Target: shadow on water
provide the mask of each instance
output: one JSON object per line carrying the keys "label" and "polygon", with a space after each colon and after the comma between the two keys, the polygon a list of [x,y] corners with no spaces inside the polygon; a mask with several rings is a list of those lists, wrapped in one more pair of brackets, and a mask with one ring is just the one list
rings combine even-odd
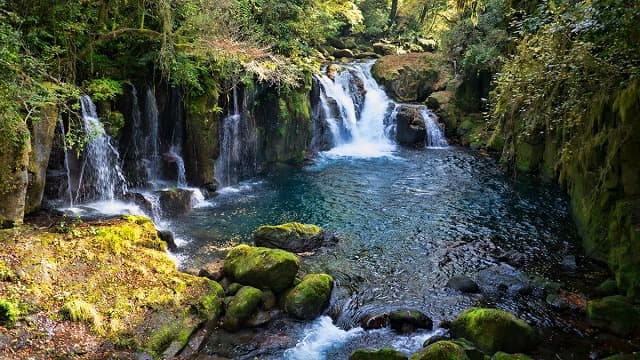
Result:
{"label": "shadow on water", "polygon": [[[252,243],[252,231],[259,225],[296,221],[318,224],[338,234],[341,240],[335,247],[321,249],[303,259],[303,270],[309,272],[326,272],[334,276],[336,284],[329,313],[334,322],[321,319],[312,324],[291,326],[287,336],[297,338],[299,347],[282,352],[289,344],[267,350],[265,357],[312,358],[345,358],[357,346],[379,347],[393,345],[408,352],[417,350],[429,333],[420,333],[411,338],[403,338],[389,331],[364,332],[357,327],[361,317],[400,308],[415,308],[429,315],[436,323],[450,319],[470,306],[486,303],[509,310],[540,327],[575,327],[570,320],[558,316],[546,306],[542,289],[551,281],[561,282],[563,270],[560,264],[566,256],[579,253],[579,240],[567,207],[567,199],[558,189],[533,179],[513,180],[500,171],[494,159],[466,150],[452,147],[444,149],[399,150],[391,156],[368,159],[320,156],[313,165],[303,168],[279,167],[257,179],[223,190],[210,207],[196,210],[191,214],[175,221],[178,235],[192,240],[177,253],[184,267],[195,267],[222,256],[225,248],[238,243]],[[468,275],[477,280],[484,291],[497,296],[463,295],[444,286],[453,275]],[[324,332],[332,334],[339,345],[322,346]],[[315,353],[298,349],[308,342]],[[540,279],[538,284],[521,278]],[[500,283],[499,288],[491,288],[493,281]],[[513,292],[508,281],[515,282]]]}

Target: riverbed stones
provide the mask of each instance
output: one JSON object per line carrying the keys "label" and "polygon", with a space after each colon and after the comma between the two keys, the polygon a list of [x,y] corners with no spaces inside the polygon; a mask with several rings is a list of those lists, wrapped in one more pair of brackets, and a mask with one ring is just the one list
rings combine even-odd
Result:
{"label": "riverbed stones", "polygon": [[498,351],[502,351],[510,353],[526,352],[530,348],[535,345],[535,334],[533,329],[527,323],[508,312],[499,309],[479,308],[471,308],[458,316],[451,324],[451,329],[452,335],[458,338],[464,338],[471,341],[482,350],[492,354]]}
{"label": "riverbed stones", "polygon": [[350,355],[349,360],[405,360],[409,358],[403,353],[394,349],[388,348],[383,348],[378,350],[366,349],[357,349]]}
{"label": "riverbed stones", "polygon": [[458,344],[452,341],[439,341],[413,354],[409,359],[411,360],[469,360],[469,358],[462,347]]}
{"label": "riverbed stones", "polygon": [[389,314],[389,320],[391,328],[401,333],[409,333],[413,332],[417,329],[424,329],[431,330],[433,327],[433,322],[428,316],[416,310],[410,309],[401,309],[392,311]]}
{"label": "riverbed stones", "polygon": [[254,233],[254,240],[256,245],[265,247],[281,249],[294,252],[306,252],[320,247],[335,240],[333,236],[324,231],[321,227],[310,224],[303,224],[295,222],[271,226],[260,226]]}
{"label": "riverbed stones", "polygon": [[300,261],[294,254],[282,250],[259,247],[253,247],[246,245],[240,245],[230,250],[225,259],[223,269],[225,274],[240,283],[253,286],[264,290],[269,288],[276,293],[281,293],[292,285],[296,275],[300,266]]}
{"label": "riverbed stones", "polygon": [[621,336],[626,336],[640,331],[640,308],[631,304],[625,296],[616,295],[589,301],[587,307],[587,313],[589,321],[593,326],[604,329]]}
{"label": "riverbed stones", "polygon": [[324,274],[311,274],[304,277],[302,281],[292,289],[285,294],[284,299],[284,309],[289,315],[299,319],[313,319],[319,316],[329,304],[333,283],[333,279],[330,275]]}

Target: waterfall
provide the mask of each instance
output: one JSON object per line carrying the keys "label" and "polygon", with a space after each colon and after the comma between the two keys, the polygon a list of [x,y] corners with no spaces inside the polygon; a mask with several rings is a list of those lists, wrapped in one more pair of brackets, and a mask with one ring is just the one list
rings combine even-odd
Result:
{"label": "waterfall", "polygon": [[124,177],[120,168],[118,151],[111,145],[111,139],[105,130],[97,114],[95,105],[88,95],[81,95],[81,102],[82,116],[84,123],[84,128],[87,139],[85,146],[83,155],[84,161],[81,173],[76,200],[80,197],[93,200],[113,200],[116,195],[120,195],[127,191]]}
{"label": "waterfall", "polygon": [[217,182],[222,186],[227,186],[237,184],[241,179],[254,175],[256,168],[256,131],[245,111],[246,105],[244,100],[241,109],[239,99],[237,87],[233,87],[233,106],[230,112],[222,121],[222,130],[220,144],[220,154],[215,163],[215,174]]}
{"label": "waterfall", "polygon": [[320,95],[320,102],[324,112],[324,118],[332,133],[335,146],[328,153],[343,156],[372,157],[386,155],[396,148],[386,134],[387,127],[385,123],[394,107],[394,103],[390,100],[384,91],[376,82],[370,72],[374,62],[370,62],[349,64],[336,74],[333,80],[326,75],[320,76],[319,81],[322,87]]}
{"label": "waterfall", "polygon": [[70,155],[67,147],[66,138],[66,133],[63,120],[60,116],[59,123],[60,127],[62,142],[63,142],[64,160],[64,164],[67,180],[67,194],[69,198],[69,206],[73,208],[74,201],[73,201],[72,178],[69,163],[69,157]]}
{"label": "waterfall", "polygon": [[160,179],[161,159],[160,155],[159,128],[158,118],[159,118],[156,98],[151,88],[147,88],[145,96],[145,129],[146,135],[144,139],[144,158],[143,160],[147,181],[151,183]]}
{"label": "waterfall", "polygon": [[433,148],[440,148],[449,146],[449,145],[440,126],[438,124],[437,119],[437,115],[427,108],[423,107],[420,111],[424,119],[426,127],[427,132],[426,139],[426,146]]}

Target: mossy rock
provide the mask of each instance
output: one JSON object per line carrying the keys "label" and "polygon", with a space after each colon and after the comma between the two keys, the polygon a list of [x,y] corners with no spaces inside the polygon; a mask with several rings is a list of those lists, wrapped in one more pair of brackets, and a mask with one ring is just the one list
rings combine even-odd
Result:
{"label": "mossy rock", "polygon": [[308,251],[318,247],[322,246],[324,236],[324,232],[322,228],[318,226],[310,224],[303,224],[296,222],[292,222],[279,225],[271,226],[260,226],[254,233],[254,240],[256,245],[266,247],[283,249],[288,251],[301,252]]}
{"label": "mossy rock", "polygon": [[82,300],[74,299],[64,303],[60,311],[63,316],[70,321],[84,323],[92,327],[95,332],[99,333],[103,333],[103,323],[102,316],[96,309],[94,305]]}
{"label": "mossy rock", "polygon": [[467,356],[471,360],[485,360],[485,357],[488,358],[484,353],[473,344],[466,339],[460,338],[461,339],[451,340],[463,348]]}
{"label": "mossy rock", "polygon": [[391,97],[400,102],[421,102],[426,100],[429,95],[439,87],[437,83],[441,82],[441,73],[440,68],[442,64],[440,57],[430,53],[412,53],[403,55],[388,55],[381,58],[376,62],[372,68],[372,74],[378,83],[383,84]]}
{"label": "mossy rock", "polygon": [[4,326],[11,327],[15,324],[18,319],[20,312],[19,305],[15,302],[4,299],[0,299],[0,324]]}
{"label": "mossy rock", "polygon": [[409,358],[403,353],[394,349],[390,348],[383,348],[379,350],[361,349],[357,349],[350,355],[349,360],[405,360]]}
{"label": "mossy rock", "polygon": [[462,347],[454,342],[450,341],[439,341],[413,354],[410,358],[410,360],[470,360]]}
{"label": "mossy rock", "polygon": [[618,354],[610,356],[602,360],[640,360],[640,352],[635,352],[637,353],[627,354]]}
{"label": "mossy rock", "polygon": [[482,350],[492,354],[498,351],[503,351],[511,353],[525,352],[535,345],[535,334],[533,329],[527,323],[508,312],[496,309],[480,308],[471,308],[458,316],[451,324],[451,331],[454,336],[465,338],[471,341]]}
{"label": "mossy rock", "polygon": [[604,281],[594,290],[601,296],[610,296],[615,295],[618,291],[617,282],[612,279],[608,279]]}
{"label": "mossy rock", "polygon": [[250,317],[252,313],[256,310],[262,299],[262,291],[256,288],[249,286],[243,286],[232,298],[227,307],[227,311],[226,315],[231,316],[239,320],[244,320]]}
{"label": "mossy rock", "polygon": [[491,359],[492,360],[532,360],[532,358],[524,354],[519,353],[515,354],[510,354],[503,352],[496,352]]}
{"label": "mossy rock", "polygon": [[239,245],[231,250],[226,256],[223,268],[225,273],[236,281],[240,283],[253,286],[262,289],[271,289],[276,293],[280,293],[290,287],[294,280],[300,266],[300,261],[294,254],[282,250],[259,247],[253,247],[245,245]]}
{"label": "mossy rock", "polygon": [[389,313],[389,320],[391,328],[401,333],[409,333],[414,331],[417,329],[424,329],[431,330],[433,327],[433,322],[428,316],[416,310],[404,309],[396,310]]}
{"label": "mossy rock", "polygon": [[313,319],[320,315],[329,304],[333,282],[333,278],[326,274],[311,274],[306,276],[299,284],[285,294],[284,301],[284,310],[290,315],[300,319]]}
{"label": "mossy rock", "polygon": [[199,316],[200,317],[208,321],[214,320],[218,318],[222,312],[222,302],[224,295],[224,291],[221,285],[214,281],[207,281],[211,289],[210,293],[202,296],[198,302],[195,306],[196,311]]}
{"label": "mossy rock", "polygon": [[594,326],[608,330],[620,336],[627,336],[640,330],[640,309],[632,304],[623,296],[617,295],[589,301],[587,307],[587,313],[589,320]]}

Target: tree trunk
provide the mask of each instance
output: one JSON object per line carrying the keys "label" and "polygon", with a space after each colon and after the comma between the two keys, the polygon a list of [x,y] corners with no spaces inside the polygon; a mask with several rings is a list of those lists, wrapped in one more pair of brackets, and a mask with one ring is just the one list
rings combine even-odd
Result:
{"label": "tree trunk", "polygon": [[395,23],[397,15],[398,9],[398,0],[392,0],[391,10],[390,11],[388,25],[390,28]]}

